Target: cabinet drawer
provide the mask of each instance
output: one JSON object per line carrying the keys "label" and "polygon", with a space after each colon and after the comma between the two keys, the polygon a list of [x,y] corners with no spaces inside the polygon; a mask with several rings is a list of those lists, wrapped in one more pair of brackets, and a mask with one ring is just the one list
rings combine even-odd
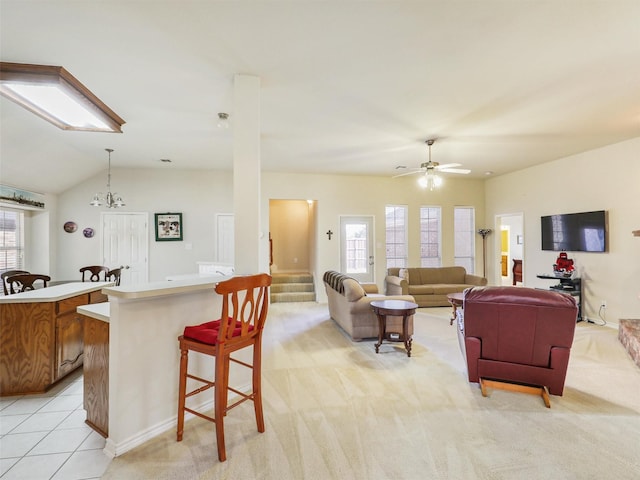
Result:
{"label": "cabinet drawer", "polygon": [[108,296],[104,294],[100,291],[95,291],[97,292],[91,292],[89,295],[89,303],[91,304],[107,302],[108,300]]}
{"label": "cabinet drawer", "polygon": [[76,311],[76,308],[81,305],[85,305],[89,303],[89,294],[84,294],[73,297],[59,301],[56,305],[56,314],[59,315],[72,311]]}

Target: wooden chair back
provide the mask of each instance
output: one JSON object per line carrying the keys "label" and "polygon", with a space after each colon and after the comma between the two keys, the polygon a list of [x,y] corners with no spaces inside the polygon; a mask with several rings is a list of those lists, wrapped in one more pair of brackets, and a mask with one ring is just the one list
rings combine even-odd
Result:
{"label": "wooden chair back", "polygon": [[106,281],[106,275],[109,271],[109,268],[105,266],[86,266],[79,269],[82,274],[82,282],[88,281],[95,282]]}
{"label": "wooden chair back", "polygon": [[8,277],[18,274],[28,274],[31,272],[24,270],[8,270],[0,274],[0,276],[2,280],[4,295],[9,295],[10,293],[9,289],[8,280],[7,282]]}
{"label": "wooden chair back", "polygon": [[247,339],[251,339],[261,334],[266,320],[269,302],[268,288],[271,283],[271,278],[267,273],[249,276],[237,276],[217,284],[215,289],[217,293],[223,296],[221,319],[234,319],[227,322],[221,322],[218,338],[218,344],[226,344],[226,348],[230,348],[230,343],[246,343]]}
{"label": "wooden chair back", "polygon": [[48,283],[51,279],[51,277],[47,275],[26,273],[28,274],[16,274],[7,278],[7,281],[9,285],[9,290],[10,294],[20,293],[25,291],[34,290],[35,288],[34,283],[37,281],[43,281],[43,287],[47,287]]}
{"label": "wooden chair back", "polygon": [[121,279],[121,275],[122,267],[112,269],[107,272],[105,277],[107,281],[114,281],[116,286],[120,286]]}

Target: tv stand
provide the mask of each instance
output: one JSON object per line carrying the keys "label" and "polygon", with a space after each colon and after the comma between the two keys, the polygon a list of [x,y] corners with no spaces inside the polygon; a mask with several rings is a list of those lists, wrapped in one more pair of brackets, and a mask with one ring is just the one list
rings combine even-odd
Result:
{"label": "tv stand", "polygon": [[560,277],[553,275],[539,274],[536,278],[557,280],[559,283],[548,288],[551,290],[566,293],[576,298],[578,309],[577,322],[582,321],[582,283],[580,278],[564,277]]}

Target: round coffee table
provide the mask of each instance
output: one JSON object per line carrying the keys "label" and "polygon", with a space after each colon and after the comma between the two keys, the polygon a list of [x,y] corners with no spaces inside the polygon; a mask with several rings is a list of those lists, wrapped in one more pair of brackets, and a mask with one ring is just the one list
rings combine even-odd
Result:
{"label": "round coffee table", "polygon": [[[379,330],[378,337],[378,341],[375,345],[376,353],[379,353],[379,348],[385,340],[393,342],[403,342],[407,351],[407,357],[411,356],[412,337],[408,333],[408,318],[415,313],[418,305],[411,302],[400,300],[382,300],[371,302],[371,306],[378,319]],[[402,316],[402,332],[386,332],[386,319],[388,315],[391,316]]]}
{"label": "round coffee table", "polygon": [[462,308],[464,300],[464,293],[460,292],[455,293],[447,294],[447,298],[453,309],[452,314],[450,321],[451,326],[456,319],[456,313],[458,307]]}

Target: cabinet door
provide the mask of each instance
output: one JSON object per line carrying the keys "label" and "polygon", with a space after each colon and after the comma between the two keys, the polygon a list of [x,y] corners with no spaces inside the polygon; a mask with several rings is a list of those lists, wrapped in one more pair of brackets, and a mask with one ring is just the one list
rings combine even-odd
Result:
{"label": "cabinet door", "polygon": [[56,380],[60,378],[82,365],[83,359],[83,321],[81,316],[74,312],[70,312],[58,317],[56,323]]}

